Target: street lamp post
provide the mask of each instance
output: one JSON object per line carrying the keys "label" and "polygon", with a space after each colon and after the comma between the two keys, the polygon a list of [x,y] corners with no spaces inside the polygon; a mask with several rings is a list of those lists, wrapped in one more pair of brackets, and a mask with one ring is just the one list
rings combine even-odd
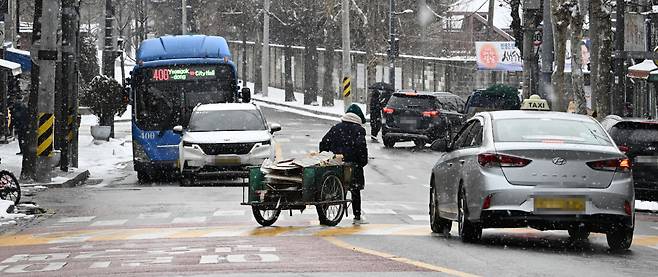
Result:
{"label": "street lamp post", "polygon": [[187,0],[182,0],[182,7],[181,5],[182,11],[182,20],[181,25],[182,31],[182,35],[186,35],[187,33]]}
{"label": "street lamp post", "polygon": [[389,47],[388,51],[389,65],[389,82],[395,89],[395,60],[399,53],[399,41],[395,28],[395,20],[396,16],[400,15],[413,13],[413,10],[408,9],[401,12],[395,12],[395,0],[389,0],[390,7],[389,16]]}
{"label": "street lamp post", "polygon": [[395,59],[397,52],[398,41],[396,37],[395,26],[394,22],[396,14],[395,11],[395,0],[389,0],[390,7],[389,18],[389,47],[388,51],[389,65],[389,82],[395,89]]}

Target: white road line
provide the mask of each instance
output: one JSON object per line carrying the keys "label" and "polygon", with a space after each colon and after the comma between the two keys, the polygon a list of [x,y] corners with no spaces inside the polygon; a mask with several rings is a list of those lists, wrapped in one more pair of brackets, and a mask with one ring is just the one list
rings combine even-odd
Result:
{"label": "white road line", "polygon": [[173,219],[171,223],[173,224],[177,224],[196,223],[203,223],[206,221],[206,217],[202,217],[204,216],[200,217],[178,217]]}
{"label": "white road line", "polygon": [[658,226],[652,226],[651,228],[658,230]]}
{"label": "white road line", "polygon": [[171,215],[172,214],[168,212],[164,212],[162,213],[143,213],[138,216],[138,219],[165,219],[170,217]]}
{"label": "white road line", "polygon": [[107,261],[103,261],[105,262],[95,262],[91,264],[89,268],[91,269],[108,268],[110,266],[111,262]]}
{"label": "white road line", "polygon": [[411,175],[407,175],[408,178],[413,180],[417,180],[418,178],[415,176]]}
{"label": "white road line", "polygon": [[425,215],[408,215],[412,220],[417,221],[429,221],[429,218],[428,214],[423,214]]}
{"label": "white road line", "polygon": [[287,138],[275,138],[275,141],[279,143],[286,143],[291,142],[291,139]]}
{"label": "white road line", "polygon": [[299,151],[295,150],[293,150],[289,152],[292,153],[290,154],[296,155],[300,154]]}
{"label": "white road line", "polygon": [[391,209],[370,209],[364,208],[363,211],[363,213],[367,215],[382,214],[390,214],[392,215],[397,214],[396,212]]}
{"label": "white road line", "polygon": [[89,226],[96,226],[94,227],[103,226],[119,226],[123,225],[128,221],[126,220],[98,220],[100,221],[96,221]]}
{"label": "white road line", "polygon": [[215,212],[214,211],[213,216],[217,217],[218,216],[241,216],[245,215],[246,210],[219,210]]}
{"label": "white road line", "polygon": [[[401,166],[396,164],[397,165],[394,165],[392,166],[398,170],[403,170],[405,169]],[[391,158],[387,156],[386,158]]]}
{"label": "white road line", "polygon": [[58,221],[60,223],[79,223],[88,222],[92,221],[95,217],[96,216],[90,216],[86,217],[67,217],[63,218]]}

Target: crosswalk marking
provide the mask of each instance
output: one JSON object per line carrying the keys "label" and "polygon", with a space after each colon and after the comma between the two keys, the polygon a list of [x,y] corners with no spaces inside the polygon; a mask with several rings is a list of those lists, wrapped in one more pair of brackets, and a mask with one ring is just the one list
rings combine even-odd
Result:
{"label": "crosswalk marking", "polygon": [[408,215],[412,220],[417,221],[429,221],[429,217],[428,214],[424,214],[422,215]]}
{"label": "crosswalk marking", "polygon": [[171,223],[174,224],[180,224],[199,223],[203,223],[206,221],[206,217],[204,216],[200,216],[202,217],[178,217],[173,219]]}
{"label": "crosswalk marking", "polygon": [[371,215],[380,214],[388,214],[392,215],[397,214],[396,212],[391,209],[379,208],[363,208],[363,213],[366,214],[373,214]]}
{"label": "crosswalk marking", "polygon": [[167,212],[163,212],[161,213],[143,213],[138,216],[138,219],[165,219],[170,217],[171,215],[171,213]]}
{"label": "crosswalk marking", "polygon": [[124,224],[128,221],[126,220],[100,220],[92,223],[90,226],[98,227],[101,226],[119,226]]}
{"label": "crosswalk marking", "polygon": [[62,218],[57,222],[62,223],[79,223],[88,222],[92,221],[95,217],[96,216],[88,216],[84,217],[68,217]]}
{"label": "crosswalk marking", "polygon": [[241,216],[245,215],[246,210],[219,210],[213,213],[214,214],[212,215],[216,217],[221,216]]}

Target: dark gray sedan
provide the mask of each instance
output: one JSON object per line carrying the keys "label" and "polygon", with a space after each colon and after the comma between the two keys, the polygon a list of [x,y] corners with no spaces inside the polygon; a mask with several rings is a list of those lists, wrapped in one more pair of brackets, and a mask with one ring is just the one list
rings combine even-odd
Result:
{"label": "dark gray sedan", "polygon": [[587,116],[554,112],[520,111],[498,111],[477,114],[465,124],[453,141],[438,147],[446,150],[433,168],[430,187],[430,207],[431,227],[434,232],[448,232],[454,220],[458,222],[459,234],[463,241],[476,241],[480,239],[483,228],[503,228],[530,227],[541,230],[567,230],[573,239],[586,239],[591,232],[605,233],[611,249],[627,249],[631,245],[634,227],[634,193],[629,161],[597,121]]}

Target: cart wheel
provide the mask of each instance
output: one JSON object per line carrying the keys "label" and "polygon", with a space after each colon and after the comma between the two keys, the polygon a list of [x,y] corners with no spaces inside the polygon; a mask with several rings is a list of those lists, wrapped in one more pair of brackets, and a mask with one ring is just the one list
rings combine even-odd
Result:
{"label": "cart wheel", "polygon": [[21,196],[21,192],[19,182],[13,174],[8,171],[2,170],[4,171],[0,171],[0,199],[6,200],[13,201],[15,205],[19,204]]}
{"label": "cart wheel", "polygon": [[[320,196],[318,201],[341,201],[345,200],[345,194],[342,182],[336,175],[327,175],[324,179],[320,192]],[[346,205],[342,203],[338,204],[330,205],[316,205],[317,212],[320,224],[328,226],[336,226],[341,221],[344,214]]]}
{"label": "cart wheel", "polygon": [[276,222],[281,212],[281,210],[280,209],[268,210],[261,209],[252,206],[252,212],[255,219],[260,225],[265,226],[270,226]]}

